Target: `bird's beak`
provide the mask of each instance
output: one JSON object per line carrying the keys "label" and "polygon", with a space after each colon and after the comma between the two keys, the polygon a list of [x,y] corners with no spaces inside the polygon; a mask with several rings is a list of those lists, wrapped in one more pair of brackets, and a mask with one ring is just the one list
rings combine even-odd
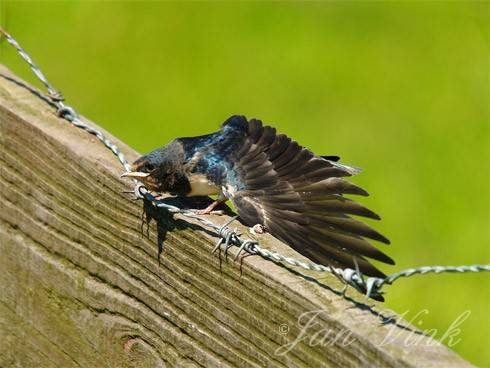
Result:
{"label": "bird's beak", "polygon": [[143,179],[149,176],[151,174],[142,172],[135,171],[133,172],[126,172],[121,175],[120,178],[124,178],[127,177],[137,179]]}

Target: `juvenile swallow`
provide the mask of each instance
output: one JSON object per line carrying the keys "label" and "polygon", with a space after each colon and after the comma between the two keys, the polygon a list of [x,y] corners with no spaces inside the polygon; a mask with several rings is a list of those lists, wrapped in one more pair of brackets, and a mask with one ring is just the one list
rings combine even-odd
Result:
{"label": "juvenile swallow", "polygon": [[218,132],[196,137],[175,139],[165,146],[140,157],[133,164],[132,171],[122,175],[140,180],[150,190],[182,196],[197,196],[218,195],[217,201],[197,213],[208,214],[220,203],[230,199],[241,218],[248,226],[260,225],[268,232],[314,262],[337,267],[354,269],[357,265],[362,273],[368,276],[384,277],[383,273],[370,263],[367,258],[394,265],[393,260],[368,242],[366,238],[389,244],[388,239],[366,224],[350,216],[354,215],[379,220],[379,216],[360,204],[343,196],[347,194],[367,196],[367,191],[343,179],[358,173],[359,169],[340,163],[338,156],[318,156],[283,134],[277,134],[275,128],[263,125],[260,120],[252,119],[248,121],[244,116],[233,116],[224,122]]}

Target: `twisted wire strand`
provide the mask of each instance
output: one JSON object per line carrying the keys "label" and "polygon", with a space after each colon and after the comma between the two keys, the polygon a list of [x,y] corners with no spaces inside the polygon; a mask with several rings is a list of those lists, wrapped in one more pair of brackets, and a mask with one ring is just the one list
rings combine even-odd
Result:
{"label": "twisted wire strand", "polygon": [[[403,277],[410,277],[417,274],[438,273],[447,272],[460,273],[490,271],[490,265],[435,266],[427,266],[407,269],[383,278],[373,277],[364,277],[358,269],[342,268],[322,265],[311,262],[304,262],[260,247],[259,242],[251,239],[242,238],[237,232],[228,226],[238,215],[223,225],[216,224],[204,217],[198,215],[191,211],[167,204],[157,198],[140,182],[134,180],[134,193],[137,199],[145,199],[158,208],[163,208],[171,213],[178,214],[198,221],[205,226],[214,230],[219,238],[213,251],[218,249],[221,245],[225,245],[226,249],[232,246],[238,247],[238,251],[235,257],[236,260],[242,251],[254,255],[258,255],[273,262],[287,264],[308,270],[331,273],[344,283],[369,297],[380,296],[382,287],[387,284],[392,284],[397,280]],[[99,130],[82,121],[74,108],[64,103],[64,97],[47,79],[40,69],[26,52],[13,37],[0,27],[0,32],[25,61],[38,79],[47,88],[49,101],[57,108],[57,114],[75,126],[96,136],[106,147],[112,151],[127,172],[132,170],[125,156],[114,143]]]}

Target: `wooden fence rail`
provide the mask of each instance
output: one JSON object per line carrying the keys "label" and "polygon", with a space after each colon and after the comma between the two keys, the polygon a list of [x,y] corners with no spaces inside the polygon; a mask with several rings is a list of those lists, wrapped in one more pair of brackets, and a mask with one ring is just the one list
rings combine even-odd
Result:
{"label": "wooden fence rail", "polygon": [[[241,263],[232,261],[235,249],[227,260],[210,253],[217,238],[197,224],[176,216],[174,220],[157,211],[147,233],[141,226],[142,203],[132,201],[122,191],[128,187],[118,178],[122,170],[115,157],[92,136],[57,117],[52,108],[24,88],[4,78],[0,78],[0,204],[0,367],[141,367],[179,366],[302,367],[340,366],[399,367],[448,367],[471,366],[448,348],[425,336],[393,313],[351,291],[346,299],[339,294],[343,286],[332,276],[281,266],[255,256],[245,257]],[[297,258],[302,257],[283,244],[267,235],[260,239],[263,246]],[[134,159],[138,153],[112,137],[129,159]],[[163,241],[164,249],[159,263],[157,256],[158,243]],[[225,223],[227,216],[212,218],[219,223]],[[12,75],[0,66],[0,75]]]}

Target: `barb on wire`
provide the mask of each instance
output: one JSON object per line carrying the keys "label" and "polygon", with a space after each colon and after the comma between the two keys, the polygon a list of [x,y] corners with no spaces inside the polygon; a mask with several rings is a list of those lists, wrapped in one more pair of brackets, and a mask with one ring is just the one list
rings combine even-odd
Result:
{"label": "barb on wire", "polygon": [[[239,216],[233,218],[223,225],[218,225],[199,215],[189,210],[181,209],[163,202],[146,189],[141,182],[134,180],[134,193],[136,198],[145,199],[158,208],[163,208],[171,213],[176,213],[195,220],[215,231],[219,238],[213,252],[224,244],[227,252],[229,247],[234,246],[239,247],[234,259],[238,258],[243,251],[253,255],[258,255],[273,262],[287,264],[308,270],[331,273],[344,283],[369,297],[376,298],[382,295],[381,289],[384,285],[393,283],[400,278],[420,274],[450,272],[460,273],[490,271],[490,265],[436,266],[428,266],[408,269],[388,276],[384,278],[372,277],[365,278],[360,272],[357,266],[355,270],[348,268],[344,269],[307,262],[284,256],[278,253],[261,248],[257,241],[249,239],[243,239],[236,231],[229,228],[230,223]],[[131,171],[131,167],[118,147],[99,130],[82,121],[75,109],[64,103],[64,96],[51,85],[40,69],[14,38],[0,27],[0,32],[26,62],[39,80],[47,88],[49,103],[57,108],[57,114],[75,126],[95,135],[104,145],[114,153],[126,171]],[[35,93],[39,96],[43,95]]]}

